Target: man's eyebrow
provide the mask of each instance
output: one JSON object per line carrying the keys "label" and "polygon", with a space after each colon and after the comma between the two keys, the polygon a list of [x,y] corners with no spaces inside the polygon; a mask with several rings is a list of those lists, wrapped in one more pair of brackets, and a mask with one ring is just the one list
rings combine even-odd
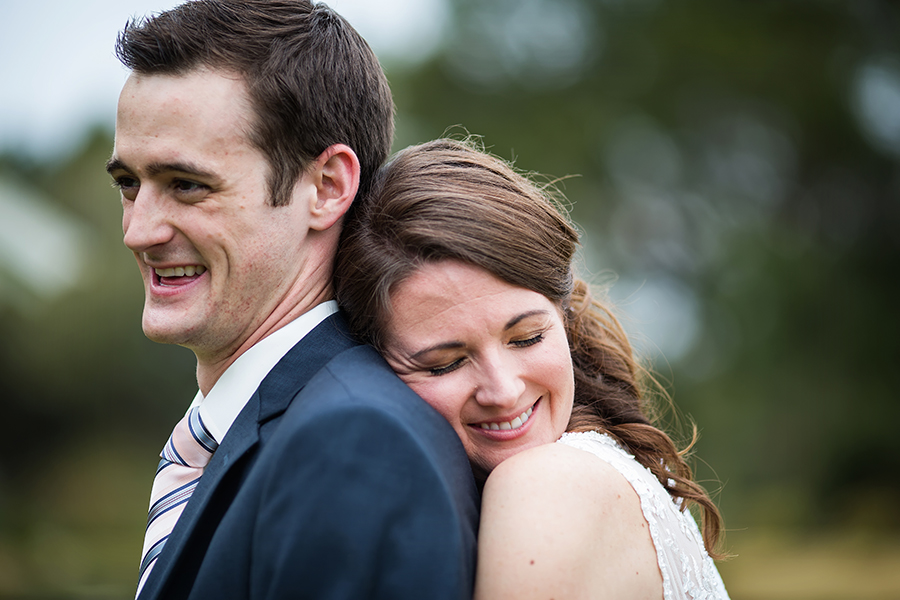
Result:
{"label": "man's eyebrow", "polygon": [[185,162],[174,162],[170,163],[156,162],[148,165],[146,170],[149,175],[153,176],[169,172],[177,172],[205,178],[214,178],[215,176],[209,171],[194,164]]}
{"label": "man's eyebrow", "polygon": [[120,170],[129,171],[129,170],[121,160],[114,158],[110,158],[106,164],[106,171],[111,174],[114,171]]}
{"label": "man's eyebrow", "polygon": [[510,329],[523,320],[532,316],[541,315],[546,315],[550,313],[546,310],[540,309],[529,311],[521,314],[514,317],[504,326],[504,332]]}
{"label": "man's eyebrow", "polygon": [[[177,172],[199,177],[208,178],[215,178],[215,175],[209,171],[191,163],[183,162],[155,162],[148,165],[146,169],[148,175],[153,176],[169,172]],[[112,158],[107,162],[106,169],[108,173],[118,170],[129,172],[134,172],[124,162],[116,158]]]}

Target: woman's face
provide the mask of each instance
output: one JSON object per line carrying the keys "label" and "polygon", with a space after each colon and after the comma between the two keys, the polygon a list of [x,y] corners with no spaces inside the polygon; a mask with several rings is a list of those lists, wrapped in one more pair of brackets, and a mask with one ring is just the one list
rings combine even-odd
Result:
{"label": "woman's face", "polygon": [[559,307],[542,294],[505,283],[483,269],[453,260],[444,260],[424,265],[395,289],[391,296],[393,311],[386,330],[385,356],[390,365],[406,383],[450,422],[462,441],[478,477],[484,477],[503,460],[527,448],[556,441],[565,430],[573,408],[574,382],[570,351]]}

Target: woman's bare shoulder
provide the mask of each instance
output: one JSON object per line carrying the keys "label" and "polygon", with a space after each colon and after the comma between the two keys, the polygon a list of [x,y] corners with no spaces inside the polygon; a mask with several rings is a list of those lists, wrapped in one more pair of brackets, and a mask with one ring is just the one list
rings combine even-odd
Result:
{"label": "woman's bare shoulder", "polygon": [[653,589],[659,577],[655,553],[640,507],[640,500],[628,482],[610,464],[587,452],[560,444],[549,444],[524,451],[504,461],[490,474],[484,490],[479,547],[477,598],[593,598],[642,597],[641,590]]}
{"label": "woman's bare shoulder", "polygon": [[576,495],[572,500],[603,499],[613,492],[631,489],[627,481],[609,464],[588,452],[562,444],[547,444],[528,449],[509,458],[495,468],[488,479],[484,494],[523,491],[536,492],[558,500],[558,496],[570,497]]}
{"label": "woman's bare shoulder", "polygon": [[[607,522],[612,514],[623,512],[622,506],[631,503],[639,508],[639,499],[625,478],[609,464],[588,452],[561,444],[547,444],[529,449],[511,457],[496,467],[489,477],[485,486],[482,503],[482,520],[495,519],[500,523],[511,523],[539,513],[541,520],[529,519],[532,528],[544,531],[549,535],[556,531],[566,531],[567,547],[573,549],[595,543],[596,529],[607,530]],[[639,509],[635,515],[642,519]]]}

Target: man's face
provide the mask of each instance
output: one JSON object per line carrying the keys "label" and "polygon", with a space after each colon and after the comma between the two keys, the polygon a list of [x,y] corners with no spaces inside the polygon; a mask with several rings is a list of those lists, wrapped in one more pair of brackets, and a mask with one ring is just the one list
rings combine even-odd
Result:
{"label": "man's face", "polygon": [[122,193],[124,242],[134,253],[146,287],[142,329],[154,341],[183,345],[212,361],[227,357],[242,345],[287,296],[297,281],[309,253],[306,246],[310,200],[301,196],[310,186],[297,186],[291,205],[272,208],[265,179],[270,169],[264,155],[248,141],[252,115],[244,81],[225,72],[197,70],[183,76],[132,75],[125,84],[119,100],[115,146],[108,169]]}

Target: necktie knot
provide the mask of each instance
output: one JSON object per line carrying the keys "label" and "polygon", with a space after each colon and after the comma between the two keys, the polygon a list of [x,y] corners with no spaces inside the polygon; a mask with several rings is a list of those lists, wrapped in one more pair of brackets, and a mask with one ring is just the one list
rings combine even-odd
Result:
{"label": "necktie knot", "polygon": [[193,407],[176,426],[160,455],[164,459],[182,466],[203,469],[208,463],[218,444],[205,426],[200,416],[199,407]]}

